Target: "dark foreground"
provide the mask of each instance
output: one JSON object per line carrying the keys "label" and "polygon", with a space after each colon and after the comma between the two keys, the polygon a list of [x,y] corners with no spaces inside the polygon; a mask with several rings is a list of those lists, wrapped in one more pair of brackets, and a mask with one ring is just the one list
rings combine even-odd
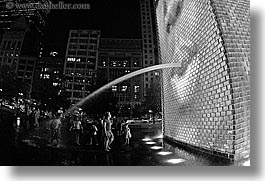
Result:
{"label": "dark foreground", "polygon": [[41,128],[27,131],[20,129],[15,129],[13,124],[14,122],[11,114],[2,115],[0,125],[0,140],[2,144],[0,154],[0,165],[44,165],[67,166],[71,165],[94,166],[228,166],[249,164],[246,162],[234,163],[224,159],[182,148],[161,138],[161,124],[144,124],[132,125],[130,126],[133,137],[129,146],[122,145],[123,141],[116,135],[111,152],[105,152],[99,147],[95,146],[91,146],[84,144],[80,146],[75,146],[72,134],[62,127],[61,139],[59,143],[50,144],[49,141],[50,131],[47,127],[45,122],[41,122]]}

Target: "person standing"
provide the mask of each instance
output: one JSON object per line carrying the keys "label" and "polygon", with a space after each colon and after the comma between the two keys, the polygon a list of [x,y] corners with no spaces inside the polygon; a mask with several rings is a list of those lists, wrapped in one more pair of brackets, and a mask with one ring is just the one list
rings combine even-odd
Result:
{"label": "person standing", "polygon": [[34,121],[36,128],[39,128],[39,122],[40,114],[40,110],[38,107],[37,109],[34,116],[35,120],[35,123]]}
{"label": "person standing", "polygon": [[80,135],[82,131],[83,127],[82,128],[82,124],[81,122],[76,115],[72,118],[74,118],[73,123],[73,124],[70,129],[71,132],[73,129],[75,136],[75,140],[76,144],[80,146]]}
{"label": "person standing", "polygon": [[61,126],[61,122],[60,117],[58,118],[54,117],[54,118],[51,123],[51,127],[50,125],[52,131],[51,142],[52,144],[53,140],[56,140],[58,145],[59,141],[59,135]]}
{"label": "person standing", "polygon": [[124,145],[129,145],[130,138],[132,137],[130,129],[128,124],[127,122],[124,126],[125,136],[125,141]]}
{"label": "person standing", "polygon": [[110,112],[106,112],[105,114],[104,125],[103,123],[104,137],[104,147],[105,151],[109,151],[111,150],[110,146],[111,144],[114,140],[114,136],[111,130],[112,122],[110,118],[111,118],[111,116]]}
{"label": "person standing", "polygon": [[94,145],[98,146],[98,142],[97,137],[98,130],[95,122],[92,122],[91,124],[91,128],[89,133],[90,135],[89,139],[90,137],[90,145],[93,145],[94,142]]}

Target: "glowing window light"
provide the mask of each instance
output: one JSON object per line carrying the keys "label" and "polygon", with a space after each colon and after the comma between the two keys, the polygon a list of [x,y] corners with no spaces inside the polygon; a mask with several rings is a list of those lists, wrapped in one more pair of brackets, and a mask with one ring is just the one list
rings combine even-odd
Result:
{"label": "glowing window light", "polygon": [[165,155],[169,155],[173,153],[172,152],[160,151],[162,152],[158,152],[157,154],[165,156]]}
{"label": "glowing window light", "polygon": [[155,137],[153,138],[158,139],[162,139],[163,138],[163,134],[161,134]]}
{"label": "glowing window light", "polygon": [[117,90],[117,86],[112,86],[112,92],[116,92]]}
{"label": "glowing window light", "polygon": [[181,163],[186,161],[183,159],[170,159],[166,161],[166,162],[174,164],[176,164]]}
{"label": "glowing window light", "polygon": [[158,149],[162,149],[164,147],[158,146],[152,146],[151,149],[158,150]]}
{"label": "glowing window light", "polygon": [[20,127],[20,117],[17,117],[17,127]]}
{"label": "glowing window light", "polygon": [[149,138],[146,138],[142,139],[142,141],[151,141],[151,139]]}
{"label": "glowing window light", "polygon": [[151,145],[152,144],[156,144],[156,142],[149,141],[145,143]]}
{"label": "glowing window light", "polygon": [[122,86],[122,90],[123,92],[126,91],[128,86]]}
{"label": "glowing window light", "polygon": [[246,161],[241,165],[246,166],[250,166],[250,160],[248,160]]}

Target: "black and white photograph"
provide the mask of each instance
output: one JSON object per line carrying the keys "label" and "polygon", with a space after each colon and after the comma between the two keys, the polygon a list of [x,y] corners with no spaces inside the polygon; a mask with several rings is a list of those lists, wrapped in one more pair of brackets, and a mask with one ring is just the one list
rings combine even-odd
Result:
{"label": "black and white photograph", "polygon": [[220,166],[249,167],[254,164],[250,158],[250,106],[250,0],[61,0],[0,0],[0,166],[159,166],[182,167]]}

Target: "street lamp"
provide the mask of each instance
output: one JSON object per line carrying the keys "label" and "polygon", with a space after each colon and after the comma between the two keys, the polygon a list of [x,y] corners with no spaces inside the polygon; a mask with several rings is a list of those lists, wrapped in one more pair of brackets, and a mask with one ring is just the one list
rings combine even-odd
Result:
{"label": "street lamp", "polygon": [[150,115],[150,122],[152,119],[152,112],[154,111],[150,110],[148,111]]}

